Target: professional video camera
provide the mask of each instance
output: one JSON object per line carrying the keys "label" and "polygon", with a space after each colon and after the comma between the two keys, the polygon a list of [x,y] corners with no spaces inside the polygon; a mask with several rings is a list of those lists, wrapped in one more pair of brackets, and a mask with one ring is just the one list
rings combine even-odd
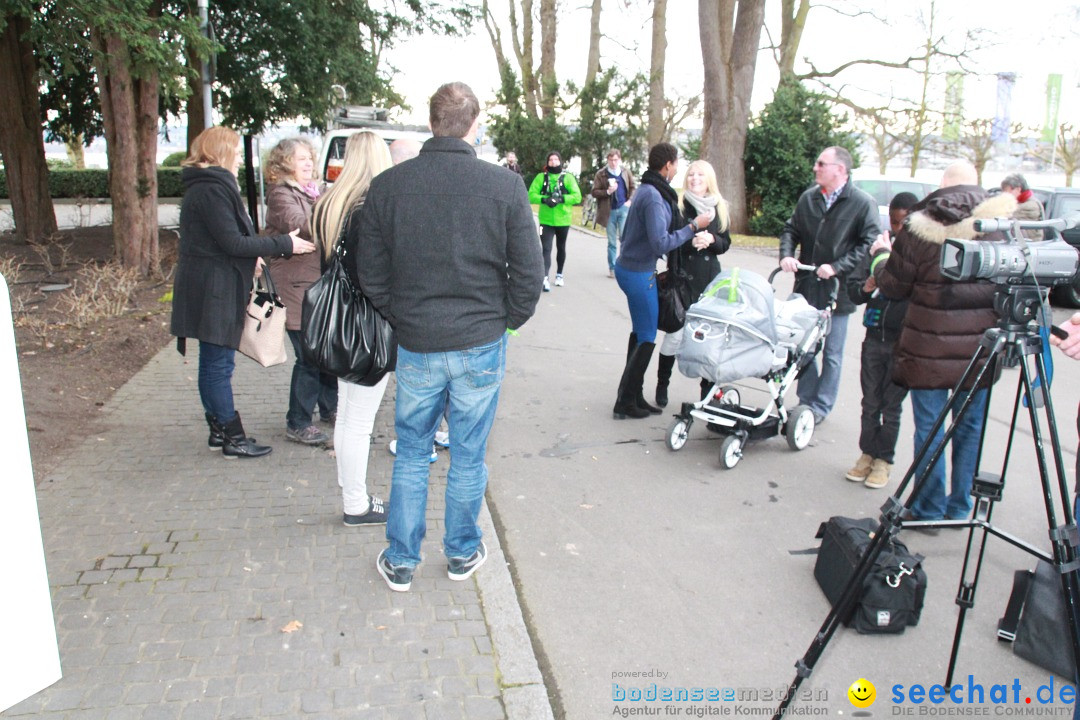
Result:
{"label": "professional video camera", "polygon": [[[940,270],[945,277],[960,281],[986,279],[1004,285],[1034,285],[1047,286],[1067,283],[1075,276],[1080,260],[1077,250],[1059,236],[1062,231],[1076,227],[1080,217],[1075,215],[1068,218],[1039,221],[1022,221],[1004,218],[975,220],[974,227],[981,232],[1004,232],[1006,241],[946,239],[943,245]],[[1027,241],[1020,232],[1025,229],[1054,230],[1059,238],[1053,240]]]}

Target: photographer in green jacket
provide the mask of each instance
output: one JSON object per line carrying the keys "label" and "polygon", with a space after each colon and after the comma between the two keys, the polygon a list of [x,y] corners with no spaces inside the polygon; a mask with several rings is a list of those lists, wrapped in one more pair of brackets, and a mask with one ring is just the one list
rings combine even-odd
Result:
{"label": "photographer in green jacket", "polygon": [[572,206],[581,202],[582,195],[576,180],[572,174],[564,173],[561,155],[553,151],[548,156],[545,171],[534,178],[529,189],[529,199],[531,204],[539,204],[540,237],[545,271],[543,291],[548,292],[552,289],[548,277],[550,271],[552,243],[553,238],[556,245],[556,267],[555,286],[564,286],[563,270],[566,258],[566,241],[572,218]]}

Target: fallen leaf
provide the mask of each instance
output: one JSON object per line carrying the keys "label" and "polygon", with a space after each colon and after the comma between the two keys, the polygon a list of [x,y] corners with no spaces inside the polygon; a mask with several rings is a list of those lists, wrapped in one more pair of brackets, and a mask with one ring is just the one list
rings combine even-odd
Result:
{"label": "fallen leaf", "polygon": [[281,633],[291,633],[296,631],[303,627],[302,623],[296,620],[292,620],[288,624],[281,628]]}

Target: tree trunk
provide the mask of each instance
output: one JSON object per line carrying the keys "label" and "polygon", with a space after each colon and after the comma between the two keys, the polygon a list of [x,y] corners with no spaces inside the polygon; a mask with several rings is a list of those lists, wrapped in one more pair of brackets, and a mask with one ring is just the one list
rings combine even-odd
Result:
{"label": "tree trunk", "polygon": [[57,224],[48,188],[48,170],[45,155],[37,81],[37,65],[34,59],[32,45],[23,39],[30,28],[30,19],[20,16],[6,15],[6,24],[0,38],[0,97],[5,98],[0,104],[0,154],[3,160],[15,227],[15,236],[18,241],[44,242],[57,231]]}
{"label": "tree trunk", "polygon": [[779,52],[780,84],[794,76],[794,66],[810,6],[809,0],[799,0],[796,8],[796,0],[782,0],[782,23]]}
{"label": "tree trunk", "polygon": [[540,101],[540,109],[543,118],[552,117],[555,113],[555,104],[557,92],[557,79],[555,69],[556,47],[556,0],[540,0],[541,50],[541,57],[539,69]]}
{"label": "tree trunk", "polygon": [[594,82],[599,72],[600,60],[600,42],[601,38],[600,23],[602,0],[593,0],[591,11],[589,48],[584,86],[587,87]]}
{"label": "tree trunk", "polygon": [[532,118],[538,117],[537,103],[539,94],[536,85],[536,76],[532,65],[533,61],[533,39],[532,0],[520,0],[522,15],[521,33],[519,39],[515,0],[509,0],[511,36],[514,52],[517,59],[521,75],[521,83],[526,114]]}
{"label": "tree trunk", "polygon": [[85,168],[84,135],[78,132],[74,137],[65,142],[65,146],[69,160],[75,169],[81,170]]}
{"label": "tree trunk", "polygon": [[704,93],[704,120],[702,142],[702,157],[710,162],[716,171],[721,193],[729,203],[732,231],[745,233],[747,222],[745,188],[745,171],[743,161],[759,39],[764,20],[765,0],[699,0],[699,28],[705,74]]}
{"label": "tree trunk", "polygon": [[205,118],[203,98],[203,87],[201,71],[202,61],[192,48],[188,47],[185,52],[189,71],[190,93],[186,100],[187,129],[186,148],[189,153],[193,141],[205,128]]}
{"label": "tree trunk", "polygon": [[665,103],[664,78],[667,41],[666,36],[666,12],[667,0],[653,0],[650,79],[649,104],[647,139],[650,147],[667,139],[665,135],[664,115]]}
{"label": "tree trunk", "polygon": [[91,41],[94,48],[107,150],[110,195],[112,200],[114,245],[117,257],[125,267],[135,268],[144,275],[157,271],[159,259],[158,244],[156,157],[159,86],[156,70],[145,70],[137,76],[133,73],[133,59],[129,48],[118,36],[99,27],[91,27]]}

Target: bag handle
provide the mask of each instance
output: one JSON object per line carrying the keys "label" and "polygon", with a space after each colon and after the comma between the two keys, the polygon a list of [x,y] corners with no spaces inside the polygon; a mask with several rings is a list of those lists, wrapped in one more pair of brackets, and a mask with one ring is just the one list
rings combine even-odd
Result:
{"label": "bag handle", "polygon": [[1016,631],[1027,593],[1033,577],[1033,572],[1029,570],[1016,570],[1014,574],[1014,582],[1004,615],[999,621],[997,633],[998,639],[1007,642],[1014,642],[1016,635]]}
{"label": "bag handle", "polygon": [[253,291],[256,292],[262,291],[274,297],[277,297],[276,289],[270,271],[269,264],[264,262],[262,273],[260,277],[253,277]]}

